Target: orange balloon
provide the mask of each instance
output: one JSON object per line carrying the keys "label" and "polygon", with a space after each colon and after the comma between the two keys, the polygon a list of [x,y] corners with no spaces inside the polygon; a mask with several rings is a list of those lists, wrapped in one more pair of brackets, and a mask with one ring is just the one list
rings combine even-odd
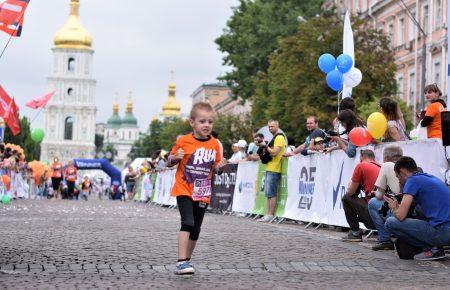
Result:
{"label": "orange balloon", "polygon": [[3,185],[4,183],[7,187],[9,185],[10,181],[10,177],[7,175],[3,175],[2,178]]}

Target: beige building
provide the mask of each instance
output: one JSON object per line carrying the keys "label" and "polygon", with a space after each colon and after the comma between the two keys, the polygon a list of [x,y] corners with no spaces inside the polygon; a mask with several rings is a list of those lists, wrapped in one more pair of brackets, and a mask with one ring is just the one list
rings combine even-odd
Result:
{"label": "beige building", "polygon": [[248,114],[251,110],[251,105],[248,101],[243,104],[240,100],[236,100],[232,97],[232,93],[230,89],[223,83],[213,83],[211,84],[203,84],[191,94],[192,102],[194,104],[201,101],[205,101],[210,103],[213,106],[217,113],[226,114],[237,115]]}
{"label": "beige building", "polygon": [[[343,15],[347,9],[353,14],[365,18],[375,27],[382,30],[389,36],[395,56],[395,60],[398,68],[396,76],[398,87],[398,95],[412,107],[415,102],[419,111],[425,107],[422,83],[423,61],[425,57],[425,84],[436,83],[445,95],[447,91],[447,67],[448,63],[447,56],[447,0],[351,0],[327,0],[324,4],[324,8],[336,7],[339,14]],[[423,49],[427,52],[424,58]],[[418,20],[416,24],[412,18]],[[418,29],[419,24],[422,29]]]}

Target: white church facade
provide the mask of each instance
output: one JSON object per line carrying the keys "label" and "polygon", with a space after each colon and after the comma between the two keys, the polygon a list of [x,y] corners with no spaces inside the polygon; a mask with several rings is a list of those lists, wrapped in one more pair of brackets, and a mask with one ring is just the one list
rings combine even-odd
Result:
{"label": "white church facade", "polygon": [[79,19],[79,0],[71,0],[70,16],[67,22],[55,35],[53,53],[53,66],[51,75],[48,79],[49,90],[56,90],[55,95],[45,108],[45,137],[41,145],[41,160],[51,160],[56,156],[64,162],[74,158],[93,158],[95,154],[95,133],[96,115],[95,92],[96,82],[93,76],[93,58],[92,39],[90,35],[82,26]]}

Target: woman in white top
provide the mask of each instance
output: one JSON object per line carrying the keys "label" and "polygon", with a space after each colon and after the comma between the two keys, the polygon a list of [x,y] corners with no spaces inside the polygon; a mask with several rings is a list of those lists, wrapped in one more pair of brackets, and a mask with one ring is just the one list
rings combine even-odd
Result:
{"label": "woman in white top", "polygon": [[385,134],[382,139],[383,142],[388,142],[405,141],[409,139],[406,132],[405,127],[405,123],[400,109],[396,101],[388,97],[384,97],[380,99],[379,106],[380,112],[385,116],[388,121],[388,128]]}

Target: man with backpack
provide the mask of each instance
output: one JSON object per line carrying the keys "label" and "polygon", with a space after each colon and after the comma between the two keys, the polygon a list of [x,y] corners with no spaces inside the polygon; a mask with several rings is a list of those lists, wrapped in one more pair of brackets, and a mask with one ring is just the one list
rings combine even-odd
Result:
{"label": "man with backpack", "polygon": [[286,145],[286,138],[279,128],[279,123],[275,120],[270,120],[268,123],[269,130],[274,136],[271,142],[266,145],[265,142],[259,146],[265,149],[264,152],[261,156],[261,162],[267,164],[266,168],[264,190],[266,198],[267,198],[268,206],[267,214],[257,221],[266,222],[270,222],[274,217],[276,206],[278,191],[281,178],[281,164]]}

